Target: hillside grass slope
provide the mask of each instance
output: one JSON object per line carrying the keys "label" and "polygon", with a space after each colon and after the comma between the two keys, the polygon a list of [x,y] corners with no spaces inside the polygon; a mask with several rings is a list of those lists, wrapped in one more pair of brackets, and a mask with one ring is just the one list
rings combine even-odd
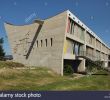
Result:
{"label": "hillside grass slope", "polygon": [[0,90],[46,90],[44,91],[51,90],[60,91],[64,90],[68,91],[73,90],[110,90],[110,76],[107,72],[103,71],[99,71],[99,72],[93,75],[86,75],[82,77],[79,78],[75,78],[73,74],[73,76],[61,76],[53,72],[53,71],[46,68],[36,67],[27,67],[22,64],[11,62],[0,62]]}

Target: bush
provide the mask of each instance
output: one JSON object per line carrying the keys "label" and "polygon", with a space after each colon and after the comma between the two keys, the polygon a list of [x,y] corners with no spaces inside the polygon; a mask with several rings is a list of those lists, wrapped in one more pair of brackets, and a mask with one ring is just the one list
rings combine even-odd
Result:
{"label": "bush", "polygon": [[0,61],[0,68],[6,67],[7,68],[14,68],[19,67],[23,67],[26,66],[22,64],[17,62],[12,62],[8,61],[10,62],[6,61]]}
{"label": "bush", "polygon": [[68,65],[64,65],[64,75],[69,75],[73,74],[74,71],[73,70],[72,66]]}
{"label": "bush", "polygon": [[14,68],[19,67],[24,67],[24,65],[20,63],[16,62],[6,62],[6,65],[10,67],[11,68],[16,67]]}
{"label": "bush", "polygon": [[0,60],[5,60],[3,59],[5,55],[5,53],[3,47],[4,40],[2,39],[4,38],[0,38]]}
{"label": "bush", "polygon": [[98,68],[95,66],[89,66],[86,68],[86,72],[89,73],[94,73],[98,71]]}

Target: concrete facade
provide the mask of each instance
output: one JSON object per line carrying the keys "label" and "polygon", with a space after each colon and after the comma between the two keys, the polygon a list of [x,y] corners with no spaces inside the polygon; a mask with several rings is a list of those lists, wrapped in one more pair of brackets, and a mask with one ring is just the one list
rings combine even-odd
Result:
{"label": "concrete facade", "polygon": [[[28,25],[17,26],[12,24],[6,23],[4,24],[8,37],[14,61],[22,63],[26,65],[42,67],[48,67],[50,68],[59,74],[63,75],[63,71],[65,60],[73,62],[73,66],[76,62],[75,67],[77,64],[77,70],[80,72],[84,72],[86,68],[85,64],[86,60],[84,58],[80,58],[76,59],[76,56],[86,53],[88,57],[92,59],[97,61],[99,60],[104,62],[104,66],[108,68],[109,63],[108,63],[110,51],[110,49],[99,37],[84,24],[74,15],[68,10],[55,16],[47,19],[45,20],[35,20],[32,24]],[[78,62],[75,61],[77,60]]]}

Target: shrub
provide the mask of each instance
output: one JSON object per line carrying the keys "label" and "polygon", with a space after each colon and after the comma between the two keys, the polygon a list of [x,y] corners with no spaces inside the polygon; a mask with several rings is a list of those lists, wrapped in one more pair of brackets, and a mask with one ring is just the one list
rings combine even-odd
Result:
{"label": "shrub", "polygon": [[24,65],[20,63],[16,62],[12,62],[8,61],[10,62],[6,61],[0,61],[0,68],[6,67],[7,68],[13,68],[20,67],[24,67]]}
{"label": "shrub", "polygon": [[64,75],[69,75],[73,74],[74,70],[73,72],[73,69],[71,65],[64,65]]}
{"label": "shrub", "polygon": [[20,63],[16,62],[6,62],[6,65],[12,68],[15,67],[24,67],[24,65]]}

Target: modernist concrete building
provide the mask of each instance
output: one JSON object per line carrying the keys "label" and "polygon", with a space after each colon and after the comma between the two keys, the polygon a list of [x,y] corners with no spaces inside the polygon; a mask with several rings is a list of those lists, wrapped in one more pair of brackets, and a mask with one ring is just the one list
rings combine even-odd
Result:
{"label": "modernist concrete building", "polygon": [[5,27],[8,37],[12,52],[13,58],[14,61],[22,63],[26,65],[34,66],[47,67],[51,68],[52,69],[59,74],[63,75],[64,64],[65,65],[70,63],[73,67],[74,71],[79,72],[83,72],[86,70],[86,66],[87,58],[92,61],[101,61],[103,62],[103,66],[106,67],[110,66],[110,63],[108,63],[110,58],[109,53],[110,55],[110,49],[97,35],[82,22],[73,14],[68,10],[64,12],[50,18],[43,20],[35,20],[32,24],[28,25],[23,25],[19,26],[8,23],[4,23]]}

